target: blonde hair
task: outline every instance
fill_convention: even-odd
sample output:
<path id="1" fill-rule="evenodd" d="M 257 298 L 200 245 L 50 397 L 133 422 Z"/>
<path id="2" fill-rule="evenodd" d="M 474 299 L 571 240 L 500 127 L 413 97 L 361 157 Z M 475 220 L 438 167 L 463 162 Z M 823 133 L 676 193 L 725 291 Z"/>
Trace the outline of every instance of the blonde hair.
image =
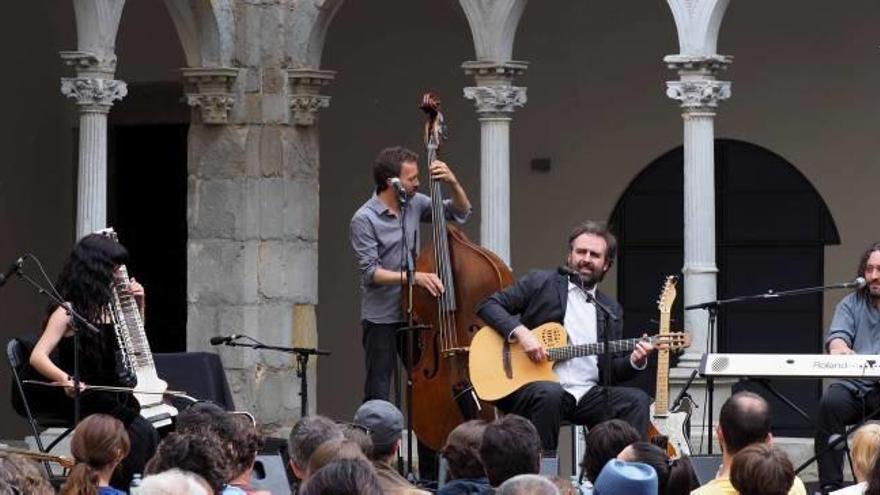
<path id="1" fill-rule="evenodd" d="M 858 429 L 853 435 L 853 444 L 851 452 L 853 465 L 858 481 L 864 481 L 870 474 L 880 448 L 880 423 L 876 422 L 869 422 Z"/>

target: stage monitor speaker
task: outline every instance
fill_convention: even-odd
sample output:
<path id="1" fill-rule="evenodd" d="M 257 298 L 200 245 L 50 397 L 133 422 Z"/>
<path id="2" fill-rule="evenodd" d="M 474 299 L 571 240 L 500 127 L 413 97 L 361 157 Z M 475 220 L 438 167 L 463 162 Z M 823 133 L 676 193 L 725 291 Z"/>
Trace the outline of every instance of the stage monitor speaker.
<path id="1" fill-rule="evenodd" d="M 264 447 L 257 457 L 252 474 L 251 486 L 256 489 L 266 490 L 275 495 L 289 495 L 294 493 L 291 488 L 296 480 L 289 466 L 288 460 L 287 443 L 286 439 L 274 438 L 266 438 Z"/>
<path id="2" fill-rule="evenodd" d="M 700 486 L 704 485 L 715 478 L 722 463 L 722 456 L 720 455 L 694 455 L 689 458 L 693 466 L 697 480 Z"/>

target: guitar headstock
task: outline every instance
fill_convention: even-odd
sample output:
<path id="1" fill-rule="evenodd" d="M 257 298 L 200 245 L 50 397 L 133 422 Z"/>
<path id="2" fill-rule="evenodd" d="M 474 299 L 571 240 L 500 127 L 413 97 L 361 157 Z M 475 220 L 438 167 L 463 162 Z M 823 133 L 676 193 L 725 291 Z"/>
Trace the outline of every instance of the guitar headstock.
<path id="1" fill-rule="evenodd" d="M 677 295 L 676 284 L 677 286 L 677 277 L 673 275 L 668 275 L 665 280 L 658 303 L 658 308 L 661 313 L 670 313 L 675 299 Z"/>
<path id="2" fill-rule="evenodd" d="M 676 351 L 690 347 L 692 340 L 692 334 L 685 332 L 671 332 L 664 334 L 658 334 L 651 337 L 651 343 L 662 350 L 667 350 Z"/>
<path id="3" fill-rule="evenodd" d="M 440 110 L 441 105 L 439 97 L 434 92 L 427 92 L 422 97 L 419 108 L 425 112 L 427 116 L 424 133 L 424 138 L 426 146 L 430 148 L 438 149 L 443 141 L 446 139 L 446 131 L 445 120 Z"/>

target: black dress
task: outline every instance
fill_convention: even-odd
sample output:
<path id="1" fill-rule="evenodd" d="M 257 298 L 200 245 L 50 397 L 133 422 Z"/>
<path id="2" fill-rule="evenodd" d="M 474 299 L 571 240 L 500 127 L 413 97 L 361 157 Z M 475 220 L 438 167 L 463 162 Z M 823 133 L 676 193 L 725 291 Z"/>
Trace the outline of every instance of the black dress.
<path id="1" fill-rule="evenodd" d="M 131 449 L 128 455 L 117 468 L 111 481 L 111 485 L 120 488 L 128 487 L 134 474 L 143 472 L 146 464 L 155 452 L 159 440 L 157 432 L 151 423 L 140 415 L 140 406 L 132 394 L 100 391 L 84 391 L 80 397 L 81 419 L 96 413 L 108 414 L 123 422 L 129 435 Z M 79 340 L 79 358 L 80 380 L 88 385 L 108 385 L 115 386 L 124 385 L 118 371 L 117 358 L 118 345 L 113 324 L 97 324 L 98 333 L 87 330 L 81 330 Z M 73 372 L 74 339 L 71 335 L 61 338 L 58 347 L 58 363 L 61 368 L 69 373 Z M 73 418 L 73 400 L 65 395 L 66 405 L 69 409 L 71 421 Z"/>

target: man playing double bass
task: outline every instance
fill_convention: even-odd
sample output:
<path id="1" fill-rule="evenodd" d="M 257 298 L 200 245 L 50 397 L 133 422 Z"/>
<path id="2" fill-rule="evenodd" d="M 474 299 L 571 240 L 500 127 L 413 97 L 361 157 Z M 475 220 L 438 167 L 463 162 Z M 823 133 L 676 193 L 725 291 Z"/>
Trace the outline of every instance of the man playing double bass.
<path id="1" fill-rule="evenodd" d="M 404 325 L 406 319 L 402 312 L 403 287 L 407 285 L 406 270 L 406 256 L 410 256 L 414 263 L 419 246 L 419 222 L 431 222 L 431 198 L 418 192 L 419 180 L 418 155 L 400 146 L 383 149 L 378 155 L 373 165 L 374 193 L 354 214 L 350 226 L 350 240 L 360 269 L 362 298 L 361 314 L 366 371 L 363 402 L 375 399 L 388 400 L 392 373 L 395 367 L 398 345 L 397 329 Z M 464 190 L 449 167 L 443 161 L 434 161 L 428 168 L 432 178 L 446 183 L 451 188 L 451 198 L 443 202 L 445 217 L 463 224 L 470 215 L 471 205 Z M 423 287 L 434 297 L 445 289 L 436 273 L 414 272 L 414 284 Z M 409 253 L 405 253 L 402 231 L 406 232 L 406 243 Z M 405 201 L 405 206 L 401 205 L 401 195 Z"/>
<path id="2" fill-rule="evenodd" d="M 478 316 L 512 342 L 518 341 L 532 360 L 538 362 L 547 358 L 546 350 L 530 330 L 544 323 L 557 322 L 564 326 L 573 345 L 602 342 L 606 331 L 610 340 L 622 339 L 622 308 L 616 301 L 595 289 L 613 263 L 617 245 L 615 237 L 599 222 L 587 221 L 574 229 L 570 235 L 566 264 L 557 271 L 532 271 L 507 288 L 489 297 L 477 309 Z M 630 354 L 579 357 L 558 363 L 554 368 L 561 382 L 541 381 L 529 383 L 495 403 L 504 412 L 519 414 L 531 420 L 541 437 L 545 458 L 555 459 L 561 420 L 592 426 L 607 419 L 620 418 L 632 424 L 643 437 L 648 433 L 650 398 L 640 389 L 606 385 L 630 378 L 646 367 L 648 355 L 655 349 L 650 342 L 639 342 Z M 545 462 L 545 470 L 553 468 L 554 461 Z"/>

